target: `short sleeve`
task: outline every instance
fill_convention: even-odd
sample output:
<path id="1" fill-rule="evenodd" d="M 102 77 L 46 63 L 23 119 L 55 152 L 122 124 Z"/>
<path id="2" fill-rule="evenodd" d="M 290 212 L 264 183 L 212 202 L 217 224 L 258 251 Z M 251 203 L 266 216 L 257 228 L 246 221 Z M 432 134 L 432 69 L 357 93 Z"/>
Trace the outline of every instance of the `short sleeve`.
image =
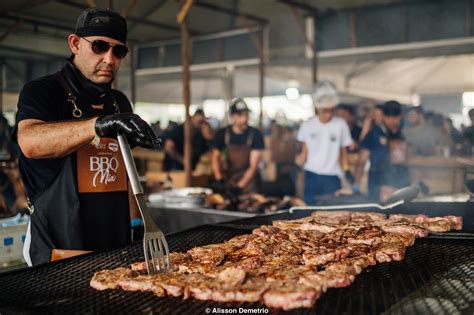
<path id="1" fill-rule="evenodd" d="M 218 131 L 216 135 L 213 143 L 213 147 L 219 150 L 223 150 L 225 147 L 225 129 L 223 128 Z"/>
<path id="2" fill-rule="evenodd" d="M 348 125 L 345 121 L 342 121 L 341 124 L 342 128 L 341 141 L 341 147 L 346 147 L 350 146 L 353 142 L 352 138 Z"/>
<path id="3" fill-rule="evenodd" d="M 371 129 L 364 138 L 361 143 L 360 146 L 365 149 L 370 150 L 372 147 L 372 145 L 374 134 L 373 130 Z"/>
<path id="4" fill-rule="evenodd" d="M 26 119 L 36 119 L 44 121 L 54 121 L 58 120 L 56 108 L 55 99 L 51 95 L 51 90 L 51 86 L 40 80 L 35 80 L 25 84 L 21 91 L 19 96 L 18 107 L 16 118 L 16 123 Z"/>
<path id="5" fill-rule="evenodd" d="M 300 127 L 297 134 L 297 140 L 300 142 L 306 142 L 306 138 L 305 123 L 302 123 Z"/>
<path id="6" fill-rule="evenodd" d="M 253 129 L 254 134 L 252 143 L 251 148 L 254 150 L 262 150 L 265 148 L 263 136 L 261 132 L 257 129 Z"/>

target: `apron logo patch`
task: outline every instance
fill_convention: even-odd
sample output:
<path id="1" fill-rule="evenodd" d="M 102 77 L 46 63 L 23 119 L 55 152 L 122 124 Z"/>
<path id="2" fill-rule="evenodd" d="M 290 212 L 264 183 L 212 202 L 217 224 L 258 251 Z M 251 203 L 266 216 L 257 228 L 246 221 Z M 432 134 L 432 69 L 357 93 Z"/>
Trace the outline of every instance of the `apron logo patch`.
<path id="1" fill-rule="evenodd" d="M 110 151 L 114 152 L 118 152 L 119 148 L 118 144 L 116 143 L 109 143 L 108 147 Z"/>
<path id="2" fill-rule="evenodd" d="M 127 191 L 127 179 L 123 159 L 119 150 L 117 140 L 102 137 L 97 145 L 86 145 L 77 151 L 77 169 L 78 187 L 80 193 L 102 192 L 123 191 Z"/>

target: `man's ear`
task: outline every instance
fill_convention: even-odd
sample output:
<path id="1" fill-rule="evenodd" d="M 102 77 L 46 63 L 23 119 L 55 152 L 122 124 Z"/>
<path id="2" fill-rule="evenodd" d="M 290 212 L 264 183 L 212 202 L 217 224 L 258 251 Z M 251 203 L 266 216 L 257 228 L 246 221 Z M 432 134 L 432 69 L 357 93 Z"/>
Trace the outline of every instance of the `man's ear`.
<path id="1" fill-rule="evenodd" d="M 68 44 L 73 54 L 77 54 L 79 51 L 79 44 L 80 38 L 78 35 L 74 34 L 70 34 L 68 37 Z"/>

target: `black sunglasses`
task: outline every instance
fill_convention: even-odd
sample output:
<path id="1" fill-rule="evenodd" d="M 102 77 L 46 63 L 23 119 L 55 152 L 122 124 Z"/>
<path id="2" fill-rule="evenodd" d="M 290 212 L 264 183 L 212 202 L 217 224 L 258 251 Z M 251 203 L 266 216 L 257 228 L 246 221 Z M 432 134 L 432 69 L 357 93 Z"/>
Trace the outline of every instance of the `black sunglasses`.
<path id="1" fill-rule="evenodd" d="M 105 41 L 101 40 L 97 40 L 91 41 L 83 37 L 80 38 L 82 38 L 91 44 L 92 51 L 96 54 L 101 55 L 107 53 L 111 46 L 112 47 L 112 51 L 114 56 L 119 59 L 124 59 L 128 52 L 128 48 L 124 45 L 116 44 L 111 44 Z"/>

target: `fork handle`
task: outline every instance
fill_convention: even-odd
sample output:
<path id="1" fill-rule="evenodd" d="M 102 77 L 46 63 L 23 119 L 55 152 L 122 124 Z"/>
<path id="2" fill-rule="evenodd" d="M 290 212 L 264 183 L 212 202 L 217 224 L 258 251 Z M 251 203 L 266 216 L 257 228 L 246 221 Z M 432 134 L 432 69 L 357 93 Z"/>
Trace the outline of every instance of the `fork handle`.
<path id="1" fill-rule="evenodd" d="M 123 135 L 119 134 L 117 137 L 126 168 L 126 169 L 134 195 L 143 194 L 143 189 L 140 183 L 139 178 L 136 167 L 127 138 Z"/>

